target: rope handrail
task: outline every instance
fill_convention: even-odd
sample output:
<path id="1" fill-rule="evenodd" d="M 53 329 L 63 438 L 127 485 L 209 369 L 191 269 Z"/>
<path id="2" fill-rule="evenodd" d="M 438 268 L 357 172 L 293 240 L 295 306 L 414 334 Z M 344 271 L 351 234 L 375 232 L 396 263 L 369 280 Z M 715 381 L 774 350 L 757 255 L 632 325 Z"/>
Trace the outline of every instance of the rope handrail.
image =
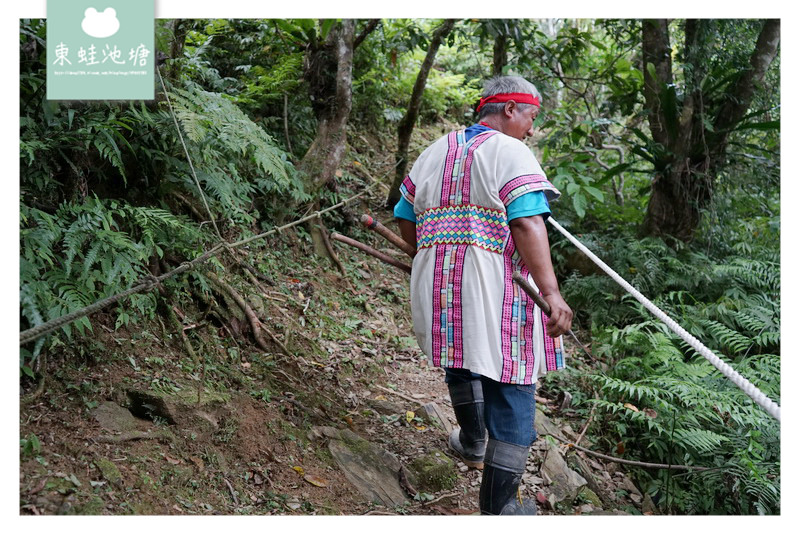
<path id="1" fill-rule="evenodd" d="M 747 379 L 736 371 L 677 323 L 619 275 L 551 217 L 547 221 L 553 226 L 606 273 L 633 296 L 653 314 L 663 322 L 674 332 L 685 341 L 753 400 L 768 413 L 780 422 L 780 406 L 768 397 Z"/>

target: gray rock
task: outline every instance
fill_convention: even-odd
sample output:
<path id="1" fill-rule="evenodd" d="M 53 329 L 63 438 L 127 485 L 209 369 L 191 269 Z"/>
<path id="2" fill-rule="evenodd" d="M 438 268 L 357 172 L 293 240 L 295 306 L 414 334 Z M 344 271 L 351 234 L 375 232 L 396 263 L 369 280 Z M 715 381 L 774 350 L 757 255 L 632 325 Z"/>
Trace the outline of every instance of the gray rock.
<path id="1" fill-rule="evenodd" d="M 585 479 L 569 467 L 560 452 L 557 448 L 553 448 L 548 452 L 542 467 L 543 478 L 550 480 L 550 491 L 557 502 L 574 499 L 581 488 L 588 483 Z"/>
<path id="2" fill-rule="evenodd" d="M 429 424 L 437 425 L 443 429 L 445 433 L 449 435 L 452 431 L 453 427 L 449 420 L 437 403 L 433 402 L 429 402 L 423 405 L 418 415 Z"/>
<path id="3" fill-rule="evenodd" d="M 318 433 L 329 437 L 328 448 L 337 463 L 347 478 L 361 494 L 371 501 L 389 507 L 395 507 L 403 504 L 408 500 L 399 482 L 399 473 L 401 465 L 396 457 L 382 448 L 360 437 L 348 429 L 339 431 L 332 428 L 314 428 Z"/>
<path id="4" fill-rule="evenodd" d="M 626 490 L 633 495 L 638 496 L 640 502 L 642 497 L 641 492 L 632 481 L 631 479 L 626 476 L 623 476 L 621 486 Z"/>
<path id="5" fill-rule="evenodd" d="M 104 429 L 114 432 L 123 432 L 132 431 L 138 428 L 138 424 L 137 420 L 129 410 L 113 402 L 107 401 L 101 403 L 93 412 L 94 417 Z"/>
<path id="6" fill-rule="evenodd" d="M 366 402 L 369 407 L 379 414 L 389 415 L 405 413 L 406 411 L 405 407 L 396 403 L 386 400 L 379 400 L 371 399 Z"/>
<path id="7" fill-rule="evenodd" d="M 642 514 L 650 514 L 655 515 L 659 514 L 657 506 L 654 503 L 652 499 L 649 494 L 645 494 L 643 499 L 642 506 Z"/>
<path id="8" fill-rule="evenodd" d="M 541 410 L 537 409 L 535 416 L 535 429 L 539 435 L 553 435 L 561 438 L 567 440 L 567 438 L 557 425 L 554 424 Z"/>
<path id="9" fill-rule="evenodd" d="M 572 399 L 573 398 L 571 393 L 567 391 L 561 391 L 558 396 L 558 400 L 560 403 L 560 410 L 568 409 L 571 407 Z"/>
<path id="10" fill-rule="evenodd" d="M 578 434 L 573 430 L 569 424 L 564 424 L 561 428 L 562 432 L 567 436 L 569 440 L 573 441 L 577 440 Z"/>

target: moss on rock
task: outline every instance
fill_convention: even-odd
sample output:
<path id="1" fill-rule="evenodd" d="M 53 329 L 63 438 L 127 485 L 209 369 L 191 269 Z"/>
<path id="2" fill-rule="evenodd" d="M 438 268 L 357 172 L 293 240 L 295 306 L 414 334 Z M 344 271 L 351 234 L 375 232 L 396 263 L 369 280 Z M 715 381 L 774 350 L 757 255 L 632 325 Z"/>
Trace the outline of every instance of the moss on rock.
<path id="1" fill-rule="evenodd" d="M 596 493 L 587 487 L 584 486 L 578 493 L 577 499 L 582 499 L 593 505 L 598 508 L 602 508 L 603 504 L 601 500 Z"/>
<path id="2" fill-rule="evenodd" d="M 417 489 L 426 492 L 434 493 L 444 490 L 448 490 L 453 488 L 457 478 L 454 462 L 443 453 L 438 451 L 433 451 L 416 459 L 409 465 L 409 469 L 413 475 L 418 485 Z"/>
<path id="3" fill-rule="evenodd" d="M 117 466 L 112 462 L 104 458 L 96 458 L 94 461 L 95 466 L 100 470 L 103 478 L 111 484 L 116 486 L 122 484 L 122 476 Z"/>

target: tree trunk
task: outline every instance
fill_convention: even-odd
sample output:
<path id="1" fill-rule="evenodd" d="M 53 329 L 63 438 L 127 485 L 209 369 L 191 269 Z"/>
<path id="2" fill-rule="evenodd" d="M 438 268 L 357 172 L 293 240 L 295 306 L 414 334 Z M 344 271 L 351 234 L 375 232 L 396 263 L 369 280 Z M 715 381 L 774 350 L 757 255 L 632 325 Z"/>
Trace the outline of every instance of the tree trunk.
<path id="1" fill-rule="evenodd" d="M 312 106 L 318 122 L 316 136 L 299 165 L 311 190 L 316 192 L 332 180 L 344 154 L 346 143 L 346 132 L 347 122 L 352 105 L 352 62 L 353 54 L 354 20 L 344 19 L 339 26 L 331 30 L 325 43 L 310 51 L 306 59 L 305 77 L 308 82 Z"/>
<path id="2" fill-rule="evenodd" d="M 713 181 L 705 161 L 698 163 L 685 162 L 678 163 L 678 168 L 657 174 L 652 182 L 650 198 L 641 233 L 648 236 L 668 236 L 686 242 L 691 240 L 700 221 L 702 208 L 707 205 L 713 194 Z"/>
<path id="3" fill-rule="evenodd" d="M 507 36 L 504 34 L 499 34 L 495 40 L 493 50 L 493 65 L 492 76 L 499 76 L 503 74 L 503 69 L 507 63 Z"/>
<path id="4" fill-rule="evenodd" d="M 310 193 L 315 196 L 333 180 L 346 150 L 347 123 L 352 105 L 352 68 L 355 21 L 351 19 L 345 19 L 330 31 L 325 42 L 319 45 L 310 45 L 306 58 L 304 77 L 308 83 L 312 107 L 318 122 L 316 136 L 298 167 L 304 178 Z M 329 256 L 323 237 L 317 224 L 312 222 L 310 228 L 316 254 L 323 256 Z"/>
<path id="5" fill-rule="evenodd" d="M 174 83 L 180 75 L 181 61 L 183 54 L 188 27 L 186 19 L 175 19 L 169 23 L 169 27 L 172 34 L 172 38 L 170 42 L 170 46 L 169 55 L 170 61 L 166 70 L 165 77 L 170 81 Z"/>
<path id="6" fill-rule="evenodd" d="M 642 22 L 644 93 L 654 145 L 651 152 L 654 156 L 655 175 L 652 183 L 650 198 L 641 230 L 642 235 L 657 236 L 668 236 L 687 242 L 692 239 L 701 219 L 702 211 L 712 200 L 716 174 L 725 163 L 729 135 L 745 115 L 752 101 L 755 85 L 762 80 L 769 66 L 777 54 L 779 39 L 779 20 L 767 20 L 763 26 L 750 60 L 750 69 L 745 70 L 725 89 L 726 99 L 718 109 L 704 109 L 703 103 L 712 99 L 703 95 L 700 85 L 701 74 L 705 69 L 712 47 L 706 46 L 709 26 L 714 22 L 707 20 L 688 20 L 686 26 L 686 64 L 694 69 L 687 77 L 685 95 L 682 107 L 675 105 L 671 107 L 665 99 L 673 82 L 667 20 Z M 713 131 L 707 131 L 707 121 L 714 118 Z M 652 77 L 648 64 L 653 65 L 656 78 Z"/>
<path id="7" fill-rule="evenodd" d="M 396 155 L 396 175 L 387 199 L 387 207 L 391 208 L 400 200 L 399 188 L 405 176 L 408 165 L 407 157 L 411 137 L 421 106 L 424 89 L 438 49 L 445 37 L 449 34 L 456 22 L 456 19 L 446 19 L 433 33 L 426 56 L 421 65 L 412 93 L 407 111 L 398 125 L 398 149 Z"/>
<path id="8" fill-rule="evenodd" d="M 661 87 L 672 84 L 671 48 L 669 38 L 668 21 L 664 19 L 657 20 L 643 20 L 642 25 L 643 62 L 644 86 L 643 90 L 648 111 L 648 117 L 653 140 L 666 148 L 670 144 L 666 129 L 666 122 L 660 100 Z M 657 78 L 653 78 L 648 67 L 652 63 Z"/>

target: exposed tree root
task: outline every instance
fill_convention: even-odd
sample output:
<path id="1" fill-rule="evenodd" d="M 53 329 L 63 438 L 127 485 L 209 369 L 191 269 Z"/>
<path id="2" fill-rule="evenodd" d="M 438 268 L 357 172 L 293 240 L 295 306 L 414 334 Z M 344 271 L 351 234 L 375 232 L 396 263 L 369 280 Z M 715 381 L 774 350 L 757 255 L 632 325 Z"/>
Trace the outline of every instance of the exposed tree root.
<path id="1" fill-rule="evenodd" d="M 207 219 L 207 216 L 203 215 L 191 201 L 181 194 L 176 191 L 171 191 L 170 194 L 180 201 L 183 204 L 189 208 L 195 219 L 199 221 L 203 221 Z"/>
<path id="2" fill-rule="evenodd" d="M 116 444 L 133 440 L 149 440 L 154 439 L 170 441 L 171 439 L 171 435 L 162 431 L 153 432 L 137 431 L 131 431 L 116 435 L 102 435 L 95 438 L 96 442 L 107 443 L 112 443 Z"/>
<path id="3" fill-rule="evenodd" d="M 276 335 L 262 323 L 259 323 L 261 328 L 265 331 L 276 344 L 280 347 L 282 352 L 288 357 L 292 357 L 293 355 L 288 349 L 286 345 L 278 339 Z"/>
<path id="4" fill-rule="evenodd" d="M 263 325 L 247 302 L 244 299 L 233 287 L 210 272 L 205 272 L 205 276 L 217 287 L 228 294 L 244 312 L 249 322 L 255 339 L 259 347 L 265 351 L 269 351 L 269 347 L 264 340 L 261 331 Z"/>
<path id="5" fill-rule="evenodd" d="M 346 271 L 343 266 L 336 253 L 330 241 L 327 230 L 324 226 L 320 217 L 318 217 L 317 222 L 320 230 L 320 234 L 325 247 L 329 256 L 336 266 L 346 281 Z"/>

